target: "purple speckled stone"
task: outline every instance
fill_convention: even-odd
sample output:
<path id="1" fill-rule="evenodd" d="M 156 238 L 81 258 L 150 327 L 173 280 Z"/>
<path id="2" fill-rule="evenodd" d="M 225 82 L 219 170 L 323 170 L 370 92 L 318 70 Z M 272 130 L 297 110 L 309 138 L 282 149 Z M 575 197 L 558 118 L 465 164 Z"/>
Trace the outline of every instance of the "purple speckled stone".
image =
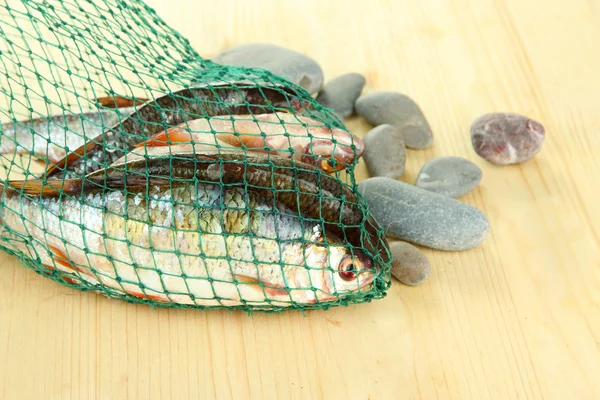
<path id="1" fill-rule="evenodd" d="M 545 135 L 545 130 L 541 124 L 527 117 L 512 113 L 491 113 L 482 116 L 475 120 L 471 128 L 471 135 L 473 146 L 477 154 L 491 163 L 502 165 L 520 163 L 528 160 L 534 156 L 540 151 Z"/>

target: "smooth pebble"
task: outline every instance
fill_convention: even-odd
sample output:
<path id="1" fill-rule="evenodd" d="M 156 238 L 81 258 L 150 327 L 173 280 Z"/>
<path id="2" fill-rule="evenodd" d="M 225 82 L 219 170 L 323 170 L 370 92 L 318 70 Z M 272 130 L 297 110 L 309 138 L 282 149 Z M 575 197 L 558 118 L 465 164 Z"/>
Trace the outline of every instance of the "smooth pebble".
<path id="1" fill-rule="evenodd" d="M 460 157 L 441 157 L 430 160 L 424 165 L 419 173 L 415 182 L 415 186 L 430 191 L 455 198 L 461 197 L 475 188 L 480 182 L 482 178 L 482 171 L 474 164 L 468 160 Z"/>
<path id="2" fill-rule="evenodd" d="M 512 113 L 491 113 L 482 116 L 473 122 L 471 129 L 471 137 L 473 146 L 477 154 L 491 163 L 500 165 L 521 163 L 528 160 L 537 154 L 541 149 L 545 134 L 544 127 L 538 122 L 524 116 Z"/>
<path id="3" fill-rule="evenodd" d="M 358 98 L 355 105 L 357 114 L 358 114 L 374 125 L 389 124 L 398 127 L 403 134 L 406 147 L 417 149 L 423 149 L 431 146 L 433 142 L 433 137 L 431 129 L 423 113 L 418 105 L 409 97 L 400 93 L 385 91 L 380 91 L 366 94 Z"/>
<path id="4" fill-rule="evenodd" d="M 489 231 L 489 224 L 484 214 L 476 208 L 446 196 L 431 192 L 393 179 L 381 177 L 375 177 L 360 182 L 358 186 L 359 191 L 366 199 L 372 214 L 388 236 L 432 248 L 451 251 L 457 251 L 469 249 L 478 245 L 485 239 Z"/>
<path id="5" fill-rule="evenodd" d="M 426 280 L 430 272 L 430 264 L 426 256 L 416 247 L 406 242 L 397 241 L 389 244 L 389 246 L 393 259 L 391 270 L 392 275 L 402 283 L 406 285 L 413 286 L 419 285 Z"/>
<path id="6" fill-rule="evenodd" d="M 364 138 L 365 151 L 363 156 L 368 169 L 371 176 L 381 176 L 396 179 L 401 177 L 404 171 L 406 158 L 404 139 L 398 128 L 391 125 L 384 124 L 376 127 L 369 131 Z"/>
<path id="7" fill-rule="evenodd" d="M 250 43 L 236 46 L 228 49 L 212 57 L 212 61 L 219 64 L 247 67 L 252 67 L 265 69 L 277 75 L 279 75 L 303 87 L 311 94 L 318 92 L 323 84 L 324 78 L 322 69 L 313 59 L 298 52 L 268 43 Z"/>
<path id="8" fill-rule="evenodd" d="M 349 73 L 340 76 L 326 83 L 318 95 L 316 99 L 320 104 L 335 111 L 342 119 L 351 116 L 354 112 L 354 105 L 357 99 L 360 95 L 366 82 L 364 76 L 358 73 Z"/>

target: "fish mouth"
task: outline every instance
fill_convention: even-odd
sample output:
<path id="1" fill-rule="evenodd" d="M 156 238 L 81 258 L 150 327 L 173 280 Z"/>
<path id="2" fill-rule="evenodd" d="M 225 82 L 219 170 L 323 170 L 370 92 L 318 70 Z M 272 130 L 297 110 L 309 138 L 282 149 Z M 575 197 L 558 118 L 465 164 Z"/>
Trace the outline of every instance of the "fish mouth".
<path id="1" fill-rule="evenodd" d="M 344 235 L 354 247 L 360 249 L 354 251 L 360 251 L 365 254 L 365 259 L 369 260 L 372 264 L 371 270 L 376 278 L 381 272 L 381 266 L 387 264 L 390 260 L 390 254 L 389 245 L 381 227 L 372 215 L 369 215 L 367 219 L 359 227 L 347 227 L 342 229 Z"/>
<path id="2" fill-rule="evenodd" d="M 254 277 L 242 274 L 236 273 L 234 276 L 236 281 L 246 285 L 259 292 L 264 292 L 267 296 L 272 297 L 285 296 L 289 296 L 290 293 L 289 288 L 283 285 L 274 283 Z"/>
<path id="3" fill-rule="evenodd" d="M 351 163 L 360 158 L 364 153 L 366 147 L 362 139 L 354 135 L 350 135 L 350 137 L 344 137 L 342 138 L 336 137 L 334 142 L 330 142 L 330 145 L 334 146 L 334 157 L 339 161 L 344 162 Z"/>
<path id="4" fill-rule="evenodd" d="M 365 150 L 365 146 L 363 141 L 357 137 L 353 137 L 353 141 L 341 140 L 336 141 L 326 140 L 312 140 L 303 150 L 303 154 L 302 161 L 312 164 L 327 172 L 334 172 L 345 169 L 347 167 L 354 164 L 363 154 Z M 335 165 L 331 161 L 332 157 L 335 161 Z"/>

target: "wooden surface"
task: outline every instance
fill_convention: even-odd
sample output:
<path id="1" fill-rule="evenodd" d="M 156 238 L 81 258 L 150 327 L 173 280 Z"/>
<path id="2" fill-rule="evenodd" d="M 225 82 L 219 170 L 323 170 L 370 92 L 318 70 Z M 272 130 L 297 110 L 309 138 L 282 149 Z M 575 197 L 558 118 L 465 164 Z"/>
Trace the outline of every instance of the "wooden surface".
<path id="1" fill-rule="evenodd" d="M 238 43 L 260 41 L 277 43 L 309 54 L 321 63 L 328 79 L 353 70 L 367 75 L 367 90 L 397 90 L 410 95 L 421 105 L 434 130 L 435 146 L 427 151 L 409 151 L 405 181 L 413 182 L 422 163 L 436 156 L 454 155 L 468 158 L 482 168 L 484 177 L 478 189 L 461 199 L 483 210 L 490 219 L 491 233 L 482 246 L 459 254 L 424 250 L 432 265 L 432 275 L 424 285 L 412 289 L 395 282 L 387 298 L 370 304 L 319 312 L 273 315 L 150 309 L 64 288 L 20 266 L 13 258 L 0 254 L 0 398 L 103 399 L 136 398 L 205 398 L 450 399 L 600 399 L 600 186 L 598 154 L 600 150 L 600 2 L 592 0 L 497 0 L 357 1 L 152 1 L 148 2 L 204 56 Z M 526 114 L 544 123 L 548 135 L 542 152 L 534 160 L 518 166 L 495 167 L 478 158 L 470 145 L 469 127 L 474 118 L 489 111 L 512 111 Z M 347 125 L 361 135 L 369 126 L 352 120 Z"/>

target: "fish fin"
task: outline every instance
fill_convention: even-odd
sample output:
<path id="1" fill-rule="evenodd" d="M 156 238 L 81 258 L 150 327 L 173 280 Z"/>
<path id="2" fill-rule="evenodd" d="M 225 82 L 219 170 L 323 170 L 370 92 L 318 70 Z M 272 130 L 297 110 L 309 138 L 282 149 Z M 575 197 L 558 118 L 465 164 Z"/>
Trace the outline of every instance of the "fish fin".
<path id="1" fill-rule="evenodd" d="M 46 167 L 47 163 L 45 158 L 42 158 L 38 156 L 34 155 L 32 158 L 32 161 L 36 164 L 40 166 Z M 51 162 L 54 162 L 58 160 L 47 159 Z"/>
<path id="2" fill-rule="evenodd" d="M 80 283 L 78 282 L 72 278 L 67 276 L 61 275 L 61 279 L 67 283 L 72 285 L 76 285 Z M 53 274 L 50 271 L 56 271 L 56 268 L 54 266 L 46 264 L 42 264 L 43 266 L 49 270 L 49 271 L 42 271 L 45 275 L 51 276 Z"/>
<path id="3" fill-rule="evenodd" d="M 147 102 L 149 99 L 141 98 L 137 98 L 133 99 L 120 96 L 102 96 L 104 97 L 99 97 L 94 100 L 103 107 L 112 108 L 117 108 L 130 107 Z"/>
<path id="4" fill-rule="evenodd" d="M 95 278 L 94 274 L 87 268 L 84 268 L 76 265 L 70 261 L 66 253 L 60 249 L 54 246 L 48 245 L 49 249 L 53 254 L 53 260 L 57 263 L 70 270 L 75 271 L 88 276 Z"/>
<path id="5" fill-rule="evenodd" d="M 55 196 L 64 193 L 75 193 L 81 190 L 82 182 L 80 179 L 72 179 L 51 181 L 44 181 L 36 179 L 32 179 L 28 180 L 12 180 L 7 183 L 11 190 L 20 192 L 24 194 L 32 195 Z M 2 189 L 3 184 L 0 184 L 0 189 Z"/>
<path id="6" fill-rule="evenodd" d="M 243 283 L 254 284 L 258 285 L 259 284 L 259 280 L 255 278 L 244 275 L 236 274 L 234 274 L 234 277 L 236 281 Z"/>
<path id="7" fill-rule="evenodd" d="M 54 266 L 46 264 L 42 264 L 44 267 L 48 269 L 54 271 L 52 270 L 56 270 Z"/>
<path id="8" fill-rule="evenodd" d="M 269 295 L 272 296 L 287 296 L 289 295 L 289 291 L 285 289 L 275 288 L 268 287 L 264 287 L 265 292 Z"/>
<path id="9" fill-rule="evenodd" d="M 128 295 L 141 299 L 145 300 L 149 300 L 161 302 L 165 302 L 167 301 L 163 296 L 148 294 L 137 292 L 130 290 L 124 290 Z"/>
<path id="10" fill-rule="evenodd" d="M 52 258 L 56 263 L 61 265 L 64 267 L 73 271 L 78 271 L 70 261 L 68 261 L 68 256 L 60 249 L 54 246 L 48 245 L 49 248 L 53 255 Z"/>
<path id="11" fill-rule="evenodd" d="M 250 149 L 264 149 L 266 145 L 265 138 L 259 135 L 249 135 L 241 134 L 237 135 L 233 134 L 216 134 L 217 139 L 225 143 L 234 147 L 240 148 L 244 146 Z"/>
<path id="12" fill-rule="evenodd" d="M 56 170 L 61 169 L 65 167 L 65 165 L 69 164 L 80 158 L 83 158 L 85 154 L 98 147 L 102 145 L 92 140 L 75 150 L 71 152 L 66 156 L 56 162 L 54 162 L 47 168 L 46 173 L 49 176 L 56 172 Z"/>
<path id="13" fill-rule="evenodd" d="M 170 128 L 152 136 L 146 141 L 138 144 L 137 143 L 136 147 L 149 147 L 168 146 L 172 143 L 188 143 L 188 144 L 192 142 L 192 135 L 188 132 L 182 129 L 176 128 Z"/>
<path id="14" fill-rule="evenodd" d="M 71 278 L 66 276 L 61 276 L 61 279 L 67 283 L 73 285 L 77 285 L 80 283 Z"/>
<path id="15" fill-rule="evenodd" d="M 122 190 L 126 185 L 129 190 L 149 187 L 147 186 L 165 186 L 171 184 L 171 179 L 168 177 L 148 177 L 136 174 L 126 174 L 118 175 L 109 177 L 105 179 L 101 174 L 99 177 L 88 177 L 89 181 L 101 186 L 106 189 L 111 189 Z"/>
<path id="16" fill-rule="evenodd" d="M 262 281 L 256 278 L 238 274 L 234 274 L 235 279 L 239 282 L 244 283 L 250 285 L 257 285 L 254 287 L 258 290 L 263 291 L 268 295 L 273 296 L 289 295 L 289 291 L 287 289 L 280 287 L 276 287 L 269 283 L 262 282 Z"/>

